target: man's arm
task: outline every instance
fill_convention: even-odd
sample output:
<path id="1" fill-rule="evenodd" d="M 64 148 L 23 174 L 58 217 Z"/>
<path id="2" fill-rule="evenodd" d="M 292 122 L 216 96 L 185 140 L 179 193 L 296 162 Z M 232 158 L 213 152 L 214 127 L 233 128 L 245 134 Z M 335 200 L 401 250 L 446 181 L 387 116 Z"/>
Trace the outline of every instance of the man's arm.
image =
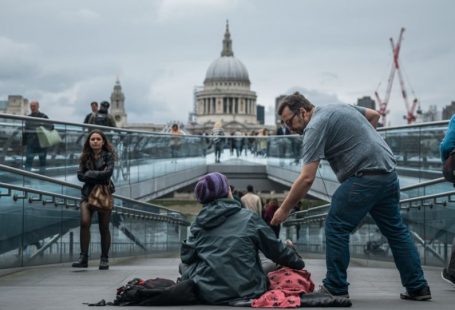
<path id="1" fill-rule="evenodd" d="M 298 201 L 304 197 L 311 187 L 316 175 L 316 172 L 319 166 L 319 161 L 315 161 L 305 165 L 304 166 L 298 178 L 294 182 L 289 193 L 286 198 L 281 205 L 277 210 L 274 215 L 271 222 L 272 225 L 278 225 L 287 219 L 292 208 L 296 205 Z"/>
<path id="2" fill-rule="evenodd" d="M 376 128 L 380 117 L 380 113 L 375 110 L 363 107 L 358 106 L 354 106 L 354 108 L 358 111 L 363 115 L 364 115 L 367 120 L 371 123 L 374 128 Z"/>
<path id="3" fill-rule="evenodd" d="M 365 112 L 364 114 L 367 119 L 372 125 L 375 129 L 376 128 L 379 120 L 380 116 L 379 112 L 376 111 L 372 109 L 366 108 L 365 107 Z"/>

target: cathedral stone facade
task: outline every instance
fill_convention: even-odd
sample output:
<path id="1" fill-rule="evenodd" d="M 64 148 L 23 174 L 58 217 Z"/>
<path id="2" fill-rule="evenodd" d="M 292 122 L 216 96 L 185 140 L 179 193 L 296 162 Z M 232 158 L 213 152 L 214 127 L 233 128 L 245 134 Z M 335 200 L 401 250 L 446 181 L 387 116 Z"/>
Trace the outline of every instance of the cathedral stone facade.
<path id="1" fill-rule="evenodd" d="M 195 106 L 192 115 L 194 119 L 193 123 L 188 124 L 187 129 L 196 134 L 204 132 L 209 132 L 217 122 L 221 122 L 223 127 L 226 132 L 235 132 L 233 131 L 249 132 L 256 130 L 260 127 L 257 120 L 256 93 L 250 89 L 250 81 L 248 72 L 244 64 L 238 59 L 234 57 L 231 36 L 229 30 L 229 25 L 227 22 L 225 31 L 221 56 L 212 62 L 208 68 L 206 74 L 203 88 L 198 88 L 195 92 Z"/>
<path id="2" fill-rule="evenodd" d="M 111 103 L 109 111 L 113 116 L 115 120 L 117 127 L 121 127 L 122 128 L 127 126 L 127 115 L 125 111 L 125 97 L 122 91 L 122 90 L 119 79 L 117 79 L 113 89 L 113 91 L 110 98 L 111 99 Z"/>

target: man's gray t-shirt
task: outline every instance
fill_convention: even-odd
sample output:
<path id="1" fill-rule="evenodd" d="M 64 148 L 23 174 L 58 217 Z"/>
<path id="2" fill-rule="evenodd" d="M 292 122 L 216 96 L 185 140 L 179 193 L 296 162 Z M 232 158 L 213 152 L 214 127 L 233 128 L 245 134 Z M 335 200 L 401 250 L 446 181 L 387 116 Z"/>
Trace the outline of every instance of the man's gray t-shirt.
<path id="1" fill-rule="evenodd" d="M 395 169 L 396 163 L 394 156 L 391 150 L 384 140 L 368 121 L 364 115 L 365 110 L 354 106 L 341 104 L 335 104 L 315 108 L 310 121 L 303 133 L 303 154 L 302 156 L 304 164 L 326 159 L 335 173 L 339 181 L 341 182 L 361 171 L 383 171 L 390 172 Z"/>

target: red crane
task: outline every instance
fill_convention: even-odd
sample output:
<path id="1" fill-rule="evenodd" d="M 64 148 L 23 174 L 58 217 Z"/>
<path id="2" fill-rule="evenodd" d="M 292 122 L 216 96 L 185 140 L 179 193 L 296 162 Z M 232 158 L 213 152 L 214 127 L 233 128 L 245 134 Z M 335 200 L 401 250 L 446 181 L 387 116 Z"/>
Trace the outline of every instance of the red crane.
<path id="1" fill-rule="evenodd" d="M 382 122 L 383 126 L 386 126 L 386 117 L 389 112 L 387 108 L 388 103 L 390 98 L 395 72 L 399 73 L 398 74 L 401 89 L 401 93 L 405 103 L 407 113 L 404 117 L 407 121 L 408 124 L 412 124 L 416 120 L 416 110 L 419 103 L 418 99 L 416 97 L 410 105 L 405 86 L 399 63 L 399 54 L 405 28 L 401 28 L 398 40 L 395 46 L 393 39 L 394 38 L 390 38 L 391 45 L 393 54 L 393 60 L 391 70 L 389 75 L 387 87 L 384 100 L 381 100 L 377 90 L 375 92 L 375 96 L 378 103 L 379 108 L 378 112 L 381 114 Z M 417 111 L 418 115 L 421 113 L 420 108 Z"/>

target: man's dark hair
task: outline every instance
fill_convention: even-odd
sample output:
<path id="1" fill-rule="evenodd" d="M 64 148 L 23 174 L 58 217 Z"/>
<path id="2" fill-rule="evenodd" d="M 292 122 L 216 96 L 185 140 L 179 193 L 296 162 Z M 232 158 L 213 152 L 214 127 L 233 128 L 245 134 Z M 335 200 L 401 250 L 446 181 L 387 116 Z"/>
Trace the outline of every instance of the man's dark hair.
<path id="1" fill-rule="evenodd" d="M 288 107 L 291 111 L 296 112 L 301 108 L 303 108 L 307 111 L 313 110 L 314 106 L 308 99 L 307 99 L 301 94 L 299 92 L 295 92 L 294 94 L 286 96 L 282 101 L 279 107 L 277 112 L 280 117 L 285 107 Z"/>
<path id="2" fill-rule="evenodd" d="M 96 105 L 98 108 L 98 102 L 94 101 L 90 103 L 91 107 L 93 105 Z"/>
<path id="3" fill-rule="evenodd" d="M 251 185 L 247 185 L 247 192 L 253 192 L 254 190 L 253 186 Z"/>

